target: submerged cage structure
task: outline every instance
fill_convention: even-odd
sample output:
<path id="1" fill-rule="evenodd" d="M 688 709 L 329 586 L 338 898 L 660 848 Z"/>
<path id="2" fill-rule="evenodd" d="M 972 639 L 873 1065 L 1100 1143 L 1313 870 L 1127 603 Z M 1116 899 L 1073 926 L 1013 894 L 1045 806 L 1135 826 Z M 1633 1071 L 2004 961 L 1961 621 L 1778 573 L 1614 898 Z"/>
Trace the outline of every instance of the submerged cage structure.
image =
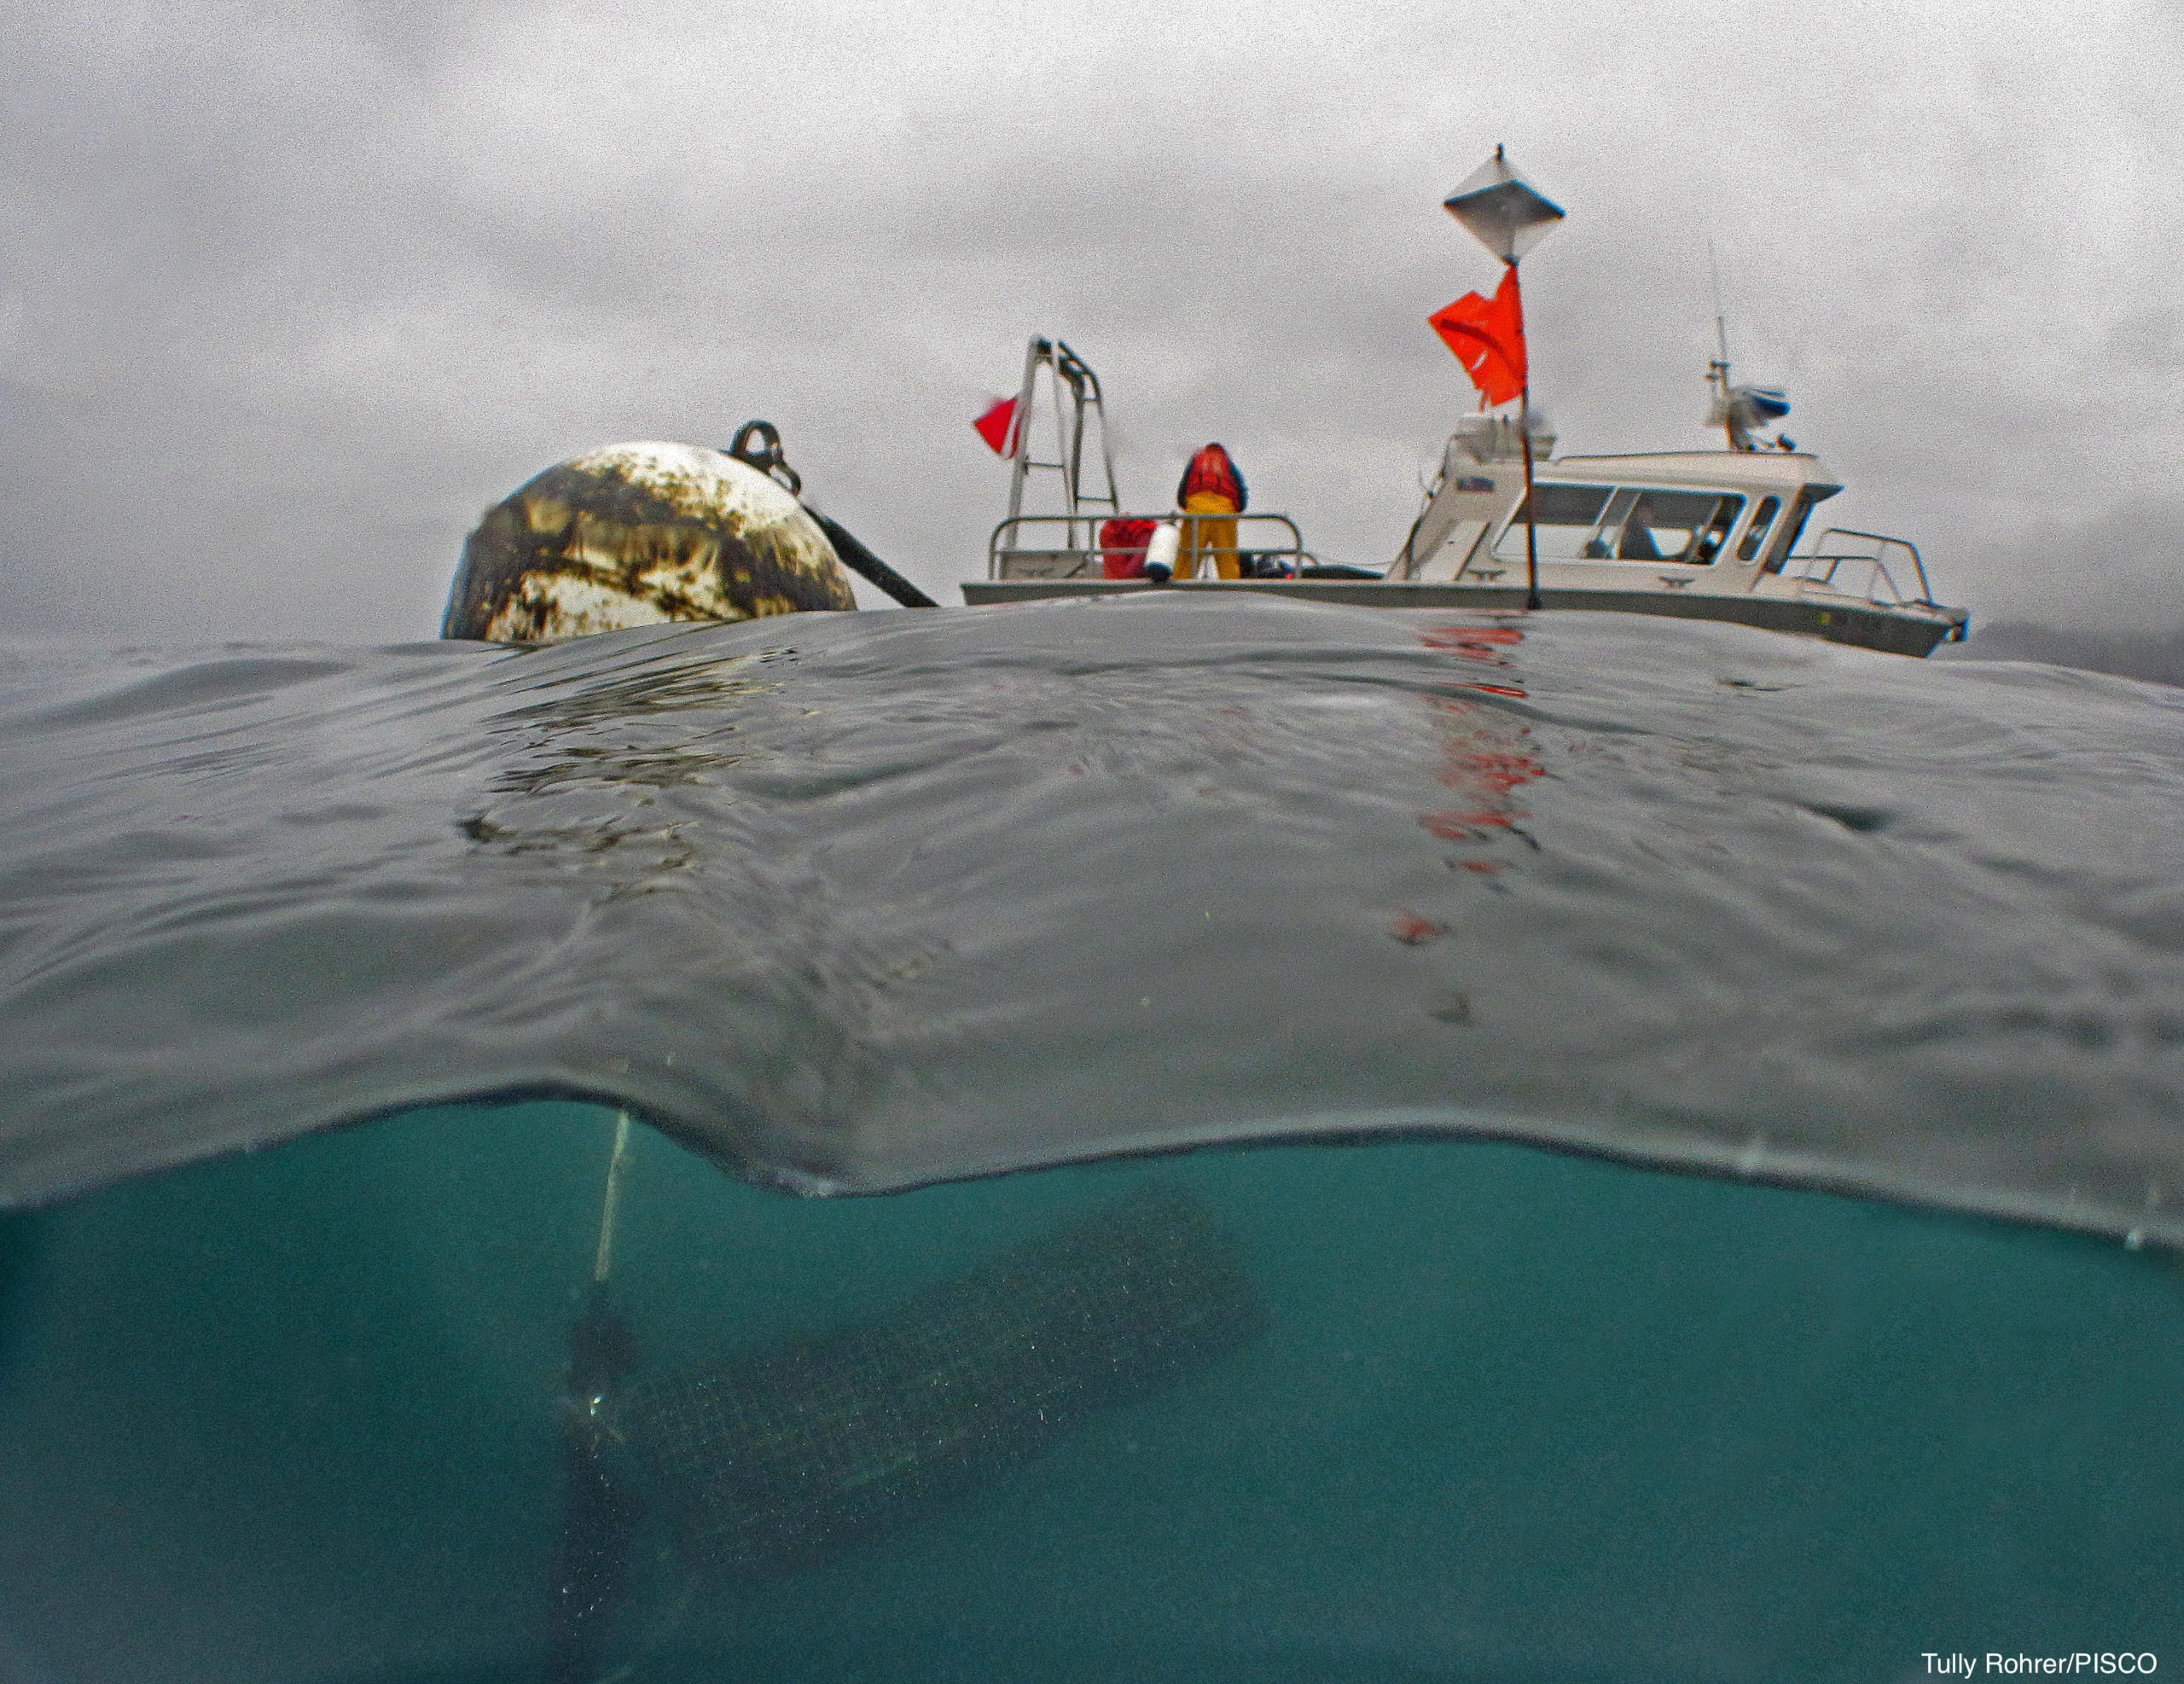
<path id="1" fill-rule="evenodd" d="M 885 1318 L 735 1356 L 711 1368 L 637 1384 L 619 1400 L 617 1417 L 688 1560 L 712 1575 L 748 1578 L 816 1564 L 855 1544 L 921 1518 L 964 1491 L 1035 1455 L 1095 1411 L 1152 1395 L 1259 1336 L 1269 1320 L 1263 1298 L 1205 1206 L 1179 1192 L 1138 1192 L 1055 1234 L 1018 1246 L 960 1278 L 910 1297 Z"/>

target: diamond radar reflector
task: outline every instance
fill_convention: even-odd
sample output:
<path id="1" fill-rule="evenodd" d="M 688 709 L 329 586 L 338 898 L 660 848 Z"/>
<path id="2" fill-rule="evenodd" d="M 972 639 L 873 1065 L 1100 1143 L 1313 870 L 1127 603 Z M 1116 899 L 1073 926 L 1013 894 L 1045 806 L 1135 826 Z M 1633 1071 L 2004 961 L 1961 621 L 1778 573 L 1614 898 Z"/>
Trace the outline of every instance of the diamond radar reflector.
<path id="1" fill-rule="evenodd" d="M 1521 259 L 1565 215 L 1564 211 L 1520 178 L 1510 166 L 1502 148 L 1442 201 L 1448 212 L 1505 263 Z"/>

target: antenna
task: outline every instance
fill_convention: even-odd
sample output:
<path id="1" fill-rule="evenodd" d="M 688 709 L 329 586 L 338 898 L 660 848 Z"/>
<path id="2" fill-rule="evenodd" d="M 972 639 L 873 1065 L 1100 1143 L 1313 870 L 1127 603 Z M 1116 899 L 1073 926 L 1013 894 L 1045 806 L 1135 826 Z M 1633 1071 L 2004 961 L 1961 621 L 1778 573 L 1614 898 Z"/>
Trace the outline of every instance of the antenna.
<path id="1" fill-rule="evenodd" d="M 1714 394 L 1706 425 L 1722 427 L 1731 451 L 1749 451 L 1762 448 L 1754 437 L 1760 429 L 1778 422 L 1791 412 L 1787 396 L 1780 389 L 1732 386 L 1718 258 L 1711 235 L 1707 242 L 1716 315 L 1718 356 L 1710 363 L 1706 380 Z M 1786 450 L 1795 450 L 1795 444 L 1778 432 L 1771 447 Z"/>
<path id="2" fill-rule="evenodd" d="M 1713 300 L 1715 306 L 1719 363 L 1726 373 L 1729 361 L 1718 257 L 1714 241 L 1710 235 L 1707 242 Z"/>
<path id="3" fill-rule="evenodd" d="M 1707 245 L 1717 339 L 1717 357 L 1709 363 L 1706 380 L 1715 393 L 1710 422 L 1724 427 L 1731 450 L 1749 448 L 1748 438 L 1741 438 L 1735 417 L 1730 383 L 1730 364 L 1717 251 L 1713 238 L 1708 235 Z"/>

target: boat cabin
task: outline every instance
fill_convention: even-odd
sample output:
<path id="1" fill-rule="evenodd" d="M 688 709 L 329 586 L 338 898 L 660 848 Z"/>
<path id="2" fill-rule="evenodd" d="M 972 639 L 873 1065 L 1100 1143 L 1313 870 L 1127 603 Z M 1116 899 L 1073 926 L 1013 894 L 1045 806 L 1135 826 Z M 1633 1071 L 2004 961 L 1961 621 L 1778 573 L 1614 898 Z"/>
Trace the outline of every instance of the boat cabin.
<path id="1" fill-rule="evenodd" d="M 1842 490 L 1813 455 L 1794 451 L 1692 451 L 1547 459 L 1553 436 L 1534 433 L 1537 559 L 1558 584 L 1621 589 L 1651 582 L 1661 589 L 1752 589 L 1762 574 L 1780 574 L 1815 505 Z M 1388 573 L 1391 579 L 1490 584 L 1524 578 L 1527 542 L 1521 445 L 1513 422 L 1483 416 L 1450 438 L 1435 491 Z"/>

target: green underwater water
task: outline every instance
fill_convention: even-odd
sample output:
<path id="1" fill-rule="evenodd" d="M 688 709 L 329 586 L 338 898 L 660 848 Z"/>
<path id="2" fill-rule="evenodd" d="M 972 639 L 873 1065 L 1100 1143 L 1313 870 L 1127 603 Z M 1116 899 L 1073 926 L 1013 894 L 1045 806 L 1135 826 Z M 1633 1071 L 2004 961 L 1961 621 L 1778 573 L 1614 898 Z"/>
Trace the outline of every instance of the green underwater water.
<path id="1" fill-rule="evenodd" d="M 601 1649 L 600 1677 L 888 1681 L 1896 1679 L 1926 1675 L 1923 1652 L 2146 1651 L 2184 1665 L 2184 1270 L 2157 1251 L 1813 1193 L 1660 1174 L 1513 1146 L 1423 1140 L 1227 1150 L 1060 1169 L 862 1199 L 802 1200 L 746 1186 L 642 1127 L 623 1183 L 612 1288 L 636 1337 L 638 1375 L 670 1373 L 904 1310 L 1004 1250 L 1080 1220 L 1141 1183 L 1195 1199 L 1214 1217 L 1269 1309 L 1267 1333 L 828 1561 L 737 1583 L 693 1578 L 656 1519 L 639 1525 L 628 1603 Z M 560 1511 L 566 1342 L 591 1265 L 614 1112 L 571 1102 L 428 1110 L 138 1182 L 0 1224 L 0 1677 L 69 1684 L 520 1680 L 542 1677 Z"/>

